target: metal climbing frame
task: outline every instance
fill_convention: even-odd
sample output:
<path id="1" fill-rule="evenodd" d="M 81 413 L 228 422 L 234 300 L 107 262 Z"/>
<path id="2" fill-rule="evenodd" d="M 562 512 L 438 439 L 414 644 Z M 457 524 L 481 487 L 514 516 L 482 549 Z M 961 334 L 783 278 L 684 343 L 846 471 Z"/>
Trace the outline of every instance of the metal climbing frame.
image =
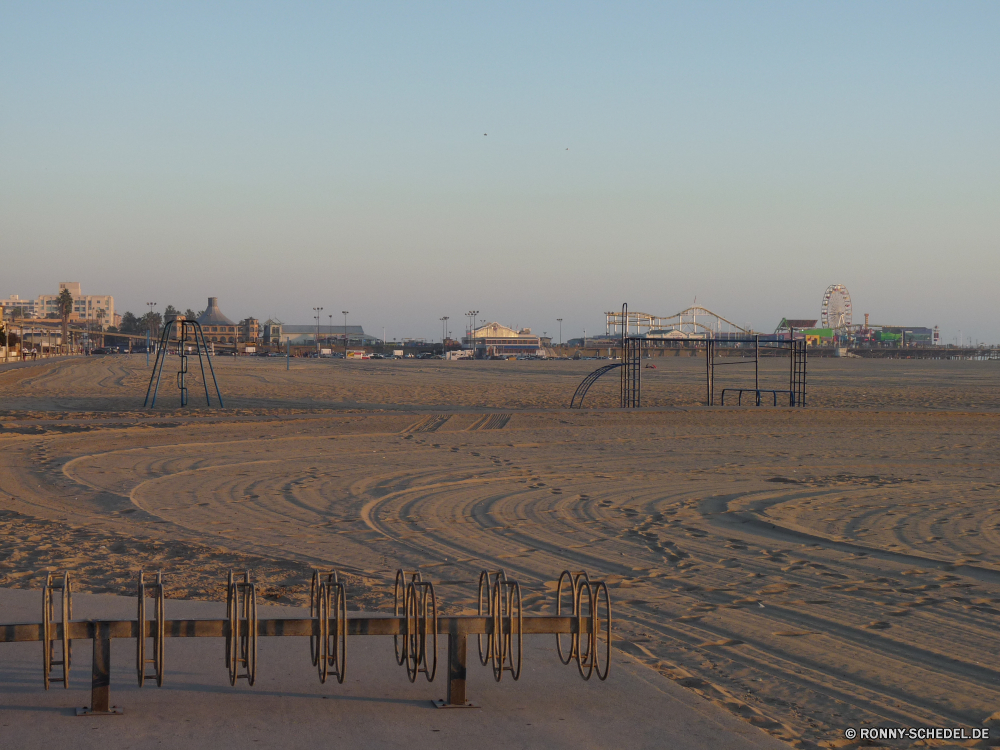
<path id="1" fill-rule="evenodd" d="M 150 584 L 140 571 L 137 590 L 138 608 L 136 620 L 72 620 L 70 574 L 58 578 L 49 573 L 43 593 L 43 617 L 40 623 L 0 624 L 0 642 L 42 641 L 44 688 L 49 689 L 51 668 L 62 666 L 62 686 L 69 687 L 72 640 L 93 640 L 93 661 L 91 707 L 77 710 L 78 715 L 106 715 L 123 713 L 110 703 L 110 659 L 112 639 L 136 639 L 136 667 L 139 687 L 154 677 L 158 688 L 164 681 L 164 643 L 166 638 L 212 637 L 225 639 L 225 659 L 231 685 L 244 678 L 253 687 L 257 671 L 257 648 L 259 637 L 287 636 L 308 638 L 312 666 L 317 667 L 321 684 L 331 676 L 344 682 L 348 636 L 393 635 L 397 665 L 404 666 L 411 683 L 421 674 L 433 682 L 438 668 L 438 636 L 447 636 L 447 698 L 432 702 L 439 708 L 475 707 L 466 696 L 468 636 L 477 636 L 480 664 L 491 667 L 496 682 L 508 673 L 516 682 L 521 674 L 524 635 L 556 634 L 559 659 L 567 666 L 574 661 L 585 681 L 595 674 L 602 681 L 608 677 L 611 658 L 612 622 L 609 588 L 582 571 L 562 571 L 557 583 L 555 615 L 534 615 L 523 612 L 521 587 L 502 570 L 480 573 L 477 615 L 439 616 L 434 586 L 416 573 L 399 570 L 396 575 L 393 616 L 347 616 L 345 588 L 335 572 L 313 572 L 308 618 L 258 619 L 256 588 L 248 571 L 238 577 L 229 571 L 226 619 L 166 620 L 164 611 L 165 589 L 161 573 Z M 153 598 L 152 618 L 147 617 L 146 599 Z M 147 639 L 152 639 L 152 659 L 146 659 Z M 61 645 L 62 661 L 53 659 L 56 646 Z M 57 597 L 62 601 L 58 618 L 54 607 Z M 569 647 L 564 649 L 563 638 L 569 636 Z M 146 674 L 151 663 L 154 674 Z"/>
<path id="2" fill-rule="evenodd" d="M 806 406 L 807 353 L 807 344 L 805 340 L 792 342 L 790 383 L 792 406 Z"/>
<path id="3" fill-rule="evenodd" d="M 606 365 L 587 375 L 581 383 L 577 387 L 571 399 L 570 408 L 582 408 L 583 401 L 589 389 L 599 378 L 608 373 L 623 366 L 622 363 L 613 363 L 615 364 Z"/>
<path id="4" fill-rule="evenodd" d="M 645 339 L 640 336 L 630 336 L 629 332 L 627 304 L 623 304 L 621 316 L 622 326 L 621 343 L 622 361 L 601 367 L 587 375 L 577 387 L 571 399 L 570 408 L 582 408 L 583 400 L 591 386 L 603 375 L 620 368 L 620 400 L 619 404 L 621 408 L 639 408 L 641 404 L 641 358 Z"/>
<path id="5" fill-rule="evenodd" d="M 155 407 L 162 370 L 168 351 L 169 337 L 172 327 L 177 329 L 178 352 L 180 359 L 180 366 L 177 376 L 177 383 L 180 394 L 182 407 L 187 406 L 188 400 L 188 389 L 186 385 L 186 376 L 188 372 L 187 347 L 189 328 L 199 361 L 207 405 L 211 407 L 202 351 L 204 349 L 219 402 L 220 407 L 224 408 L 223 401 L 201 325 L 197 321 L 181 320 L 172 320 L 167 322 L 160 334 L 154 363 L 143 406 Z"/>
<path id="6" fill-rule="evenodd" d="M 722 366 L 754 365 L 754 380 L 753 387 L 725 388 L 721 391 L 720 405 L 725 405 L 726 393 L 736 393 L 738 406 L 742 404 L 743 393 L 753 394 L 755 406 L 763 405 L 762 394 L 771 394 L 773 405 L 777 406 L 779 393 L 788 396 L 790 407 L 806 405 L 807 350 L 805 341 L 760 341 L 760 335 L 737 338 L 731 338 L 724 341 L 705 340 L 706 360 L 706 405 L 713 406 L 715 389 L 715 367 Z M 764 356 L 772 356 L 785 350 L 789 351 L 789 383 L 787 389 L 760 388 L 760 363 L 762 351 L 771 353 Z M 742 358 L 738 361 L 717 362 L 716 358 L 720 344 L 727 346 L 753 344 L 753 359 Z"/>

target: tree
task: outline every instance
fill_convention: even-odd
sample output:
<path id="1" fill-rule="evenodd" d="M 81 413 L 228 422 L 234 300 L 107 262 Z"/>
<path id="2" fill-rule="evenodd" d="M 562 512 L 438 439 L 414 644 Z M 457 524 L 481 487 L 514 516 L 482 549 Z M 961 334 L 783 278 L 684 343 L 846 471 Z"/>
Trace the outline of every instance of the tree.
<path id="1" fill-rule="evenodd" d="M 171 305 L 167 305 L 167 306 L 163 314 L 163 319 L 166 320 L 171 318 L 172 316 L 175 317 L 181 314 L 179 310 L 175 308 Z"/>
<path id="2" fill-rule="evenodd" d="M 120 330 L 122 333 L 131 334 L 135 334 L 139 332 L 139 320 L 131 311 L 126 311 L 122 316 Z"/>
<path id="3" fill-rule="evenodd" d="M 73 296 L 67 288 L 63 288 L 57 299 L 57 308 L 62 321 L 62 343 L 64 350 L 68 351 L 69 334 L 68 333 L 68 324 L 69 318 L 73 311 Z"/>
<path id="4" fill-rule="evenodd" d="M 160 313 L 150 311 L 139 320 L 138 330 L 140 333 L 144 332 L 148 332 L 150 336 L 154 338 L 158 335 L 162 320 Z"/>
<path id="5" fill-rule="evenodd" d="M 103 334 L 104 328 L 104 320 L 107 316 L 106 309 L 98 307 L 95 315 L 97 319 L 99 329 Z M 102 335 L 100 338 L 100 346 L 104 347 L 105 343 L 104 336 Z"/>
<path id="6" fill-rule="evenodd" d="M 191 308 L 185 309 L 184 315 L 186 319 L 191 320 L 196 319 L 197 315 Z"/>

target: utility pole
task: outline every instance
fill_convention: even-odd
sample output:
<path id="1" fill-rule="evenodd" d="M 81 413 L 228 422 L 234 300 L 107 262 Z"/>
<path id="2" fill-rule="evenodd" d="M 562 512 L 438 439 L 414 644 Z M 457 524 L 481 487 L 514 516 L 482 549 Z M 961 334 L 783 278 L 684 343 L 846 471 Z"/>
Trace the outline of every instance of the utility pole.
<path id="1" fill-rule="evenodd" d="M 558 318 L 557 321 L 559 324 L 559 342 L 560 348 L 562 345 L 562 341 L 561 324 L 563 320 L 562 318 Z"/>
<path id="2" fill-rule="evenodd" d="M 343 309 L 342 313 L 344 317 L 344 342 L 345 360 L 347 356 L 348 346 L 347 321 L 348 311 L 344 310 Z"/>
<path id="3" fill-rule="evenodd" d="M 316 320 L 316 342 L 317 357 L 320 351 L 319 332 L 319 326 L 320 314 L 324 308 L 322 307 L 312 307 L 313 311 L 316 312 L 314 316 Z"/>

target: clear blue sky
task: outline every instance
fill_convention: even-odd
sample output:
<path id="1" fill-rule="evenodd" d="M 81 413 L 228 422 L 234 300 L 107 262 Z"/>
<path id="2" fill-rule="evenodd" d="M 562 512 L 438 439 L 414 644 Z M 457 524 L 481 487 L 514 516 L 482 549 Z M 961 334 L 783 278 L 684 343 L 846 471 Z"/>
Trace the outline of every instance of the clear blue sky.
<path id="1" fill-rule="evenodd" d="M 847 284 L 856 310 L 886 324 L 940 325 L 946 341 L 958 333 L 1000 342 L 1000 2 L 585 3 L 52 3 L 5 1 L 0 11 L 0 295 L 52 293 L 60 280 L 80 280 L 86 292 L 114 294 L 120 309 L 141 310 L 146 300 L 198 309 L 214 294 L 229 317 L 276 315 L 287 322 L 306 323 L 319 304 L 378 335 L 439 337 L 441 315 L 460 333 L 464 311 L 553 334 L 562 316 L 564 338 L 603 328 L 603 311 L 621 306 L 666 315 L 697 301 L 729 318 L 770 331 L 782 317 L 818 317 L 822 293 L 831 282 Z"/>

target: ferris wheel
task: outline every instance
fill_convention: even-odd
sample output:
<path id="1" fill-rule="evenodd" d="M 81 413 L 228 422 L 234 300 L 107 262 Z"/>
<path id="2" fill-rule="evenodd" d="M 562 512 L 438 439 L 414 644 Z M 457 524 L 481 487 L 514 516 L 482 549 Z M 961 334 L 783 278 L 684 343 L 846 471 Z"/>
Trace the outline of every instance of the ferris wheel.
<path id="1" fill-rule="evenodd" d="M 845 286 L 841 284 L 835 284 L 828 287 L 823 297 L 821 316 L 821 327 L 835 329 L 852 325 L 852 305 L 849 293 Z"/>

